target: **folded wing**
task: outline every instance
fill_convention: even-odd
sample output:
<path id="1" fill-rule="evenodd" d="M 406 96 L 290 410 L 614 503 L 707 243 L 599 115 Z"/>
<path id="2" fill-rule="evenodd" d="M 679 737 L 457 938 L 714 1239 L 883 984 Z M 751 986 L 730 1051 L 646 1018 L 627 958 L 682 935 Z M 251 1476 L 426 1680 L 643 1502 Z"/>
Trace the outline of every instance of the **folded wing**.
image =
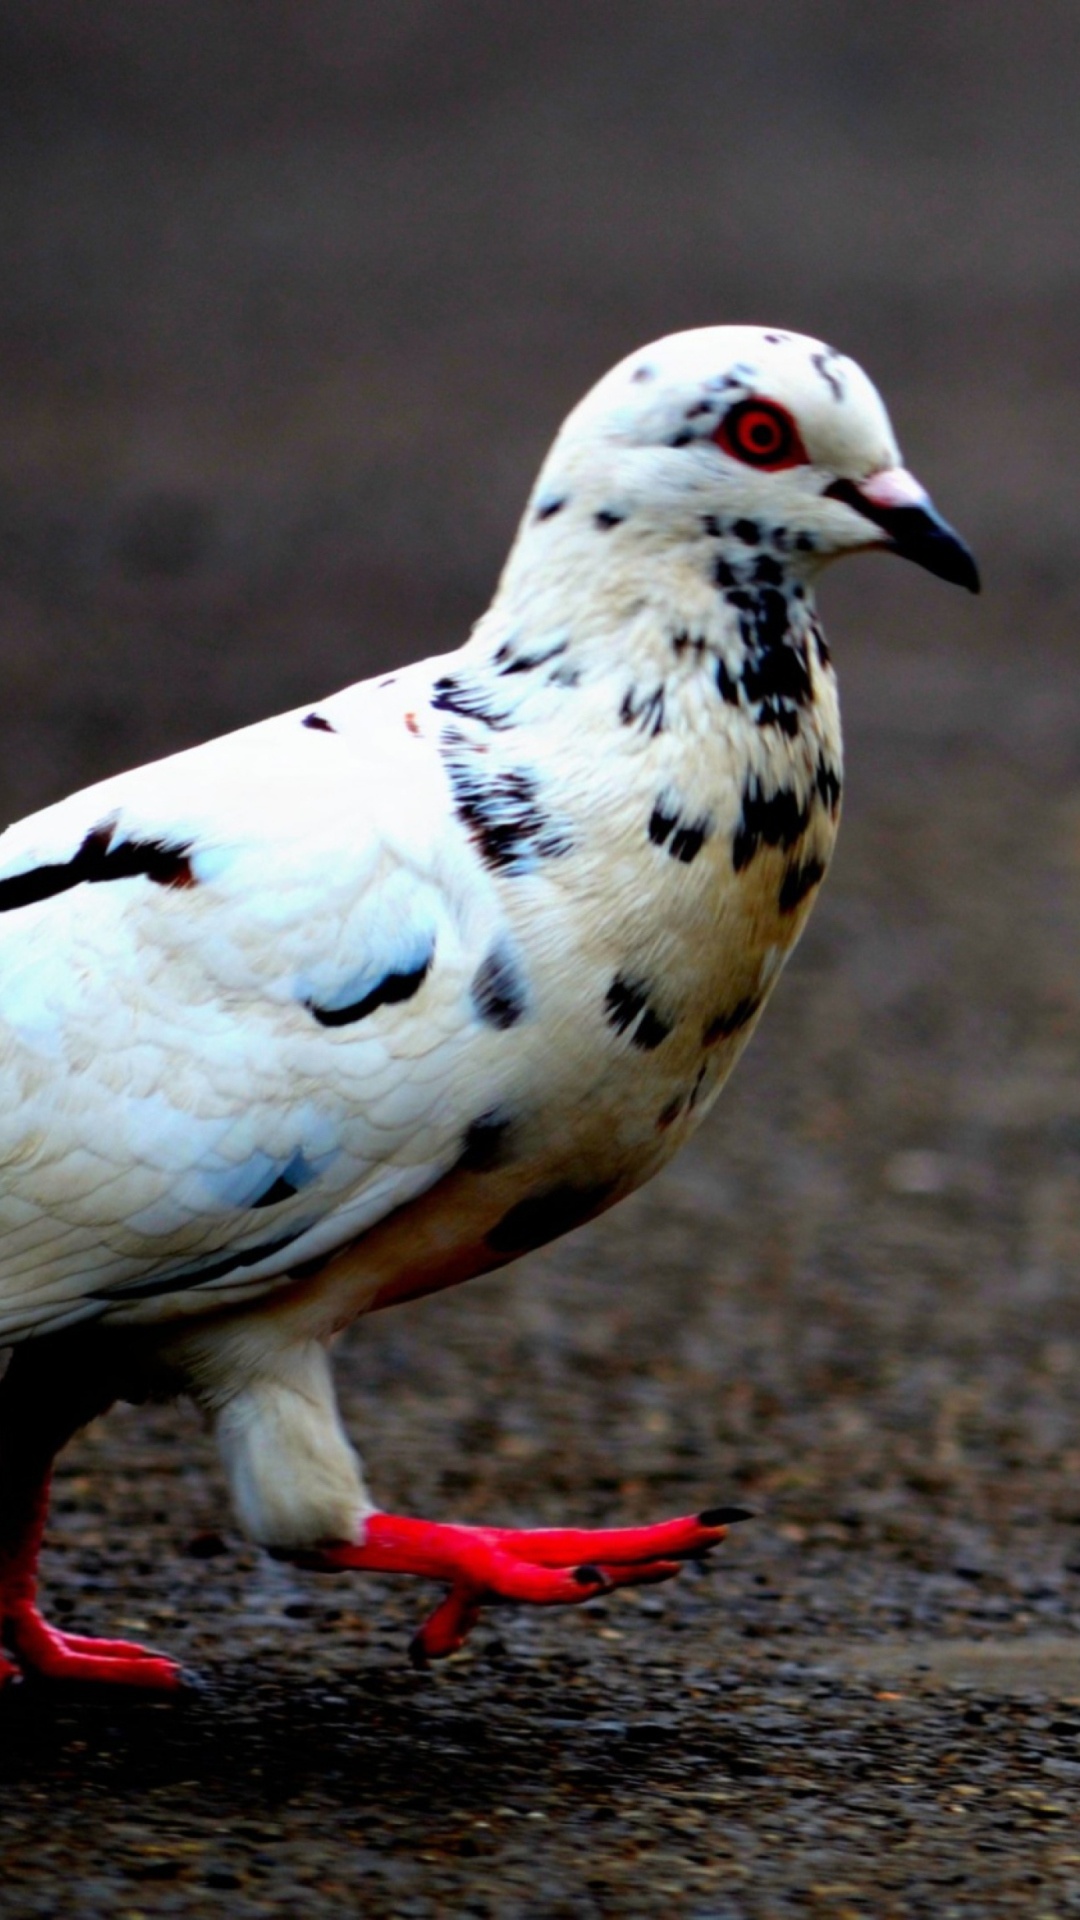
<path id="1" fill-rule="evenodd" d="M 477 1040 L 468 986 L 498 936 L 498 910 L 490 886 L 453 817 L 437 755 L 405 729 L 387 725 L 371 686 L 335 697 L 317 727 L 291 714 L 99 785 L 17 825 L 0 839 L 0 1344 L 102 1315 L 140 1321 L 186 1314 L 275 1287 L 434 1183 L 459 1152 L 461 1060 Z"/>

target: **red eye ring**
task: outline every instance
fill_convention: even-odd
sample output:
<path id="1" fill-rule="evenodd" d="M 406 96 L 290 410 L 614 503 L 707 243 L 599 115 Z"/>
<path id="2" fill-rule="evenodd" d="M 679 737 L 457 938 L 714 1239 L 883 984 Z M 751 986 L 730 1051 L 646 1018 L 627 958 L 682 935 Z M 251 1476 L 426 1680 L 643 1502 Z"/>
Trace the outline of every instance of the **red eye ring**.
<path id="1" fill-rule="evenodd" d="M 786 410 L 772 401 L 748 397 L 732 406 L 720 422 L 713 437 L 722 451 L 759 470 L 774 471 L 808 463 L 808 457 L 793 420 Z"/>

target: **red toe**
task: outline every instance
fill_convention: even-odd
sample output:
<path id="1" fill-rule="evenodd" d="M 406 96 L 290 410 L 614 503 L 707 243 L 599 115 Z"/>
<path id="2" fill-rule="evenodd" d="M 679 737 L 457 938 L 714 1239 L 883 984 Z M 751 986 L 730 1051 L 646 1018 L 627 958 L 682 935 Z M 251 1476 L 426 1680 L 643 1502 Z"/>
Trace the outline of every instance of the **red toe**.
<path id="1" fill-rule="evenodd" d="M 418 1668 L 426 1667 L 430 1661 L 446 1657 L 461 1648 L 477 1621 L 482 1607 L 482 1597 L 474 1590 L 462 1587 L 453 1589 L 435 1609 L 414 1636 L 409 1651 L 411 1663 Z"/>
<path id="2" fill-rule="evenodd" d="M 176 1663 L 134 1643 L 95 1639 L 79 1635 L 68 1635 L 47 1624 L 35 1607 L 27 1605 L 10 1614 L 6 1624 L 7 1640 L 22 1668 L 46 1679 L 130 1686 L 156 1691 L 174 1692 L 183 1685 L 181 1669 Z M 12 1676 L 0 1673 L 0 1679 Z"/>
<path id="3" fill-rule="evenodd" d="M 701 1557 L 725 1538 L 729 1523 L 744 1516 L 740 1510 L 717 1509 L 648 1526 L 608 1529 L 503 1529 L 447 1524 L 376 1512 L 366 1518 L 362 1542 L 336 1545 L 297 1557 L 305 1564 L 326 1569 L 351 1568 L 404 1573 L 447 1582 L 451 1590 L 420 1629 L 413 1642 L 412 1656 L 417 1665 L 448 1655 L 463 1644 L 485 1604 L 504 1600 L 543 1605 L 580 1604 L 623 1585 L 660 1583 L 676 1576 L 687 1558 Z"/>
<path id="4" fill-rule="evenodd" d="M 735 1515 L 743 1517 L 742 1510 L 720 1509 L 643 1526 L 603 1529 L 490 1529 L 501 1545 L 520 1558 L 551 1567 L 586 1561 L 626 1565 L 675 1557 L 682 1558 L 704 1553 L 722 1542 Z"/>

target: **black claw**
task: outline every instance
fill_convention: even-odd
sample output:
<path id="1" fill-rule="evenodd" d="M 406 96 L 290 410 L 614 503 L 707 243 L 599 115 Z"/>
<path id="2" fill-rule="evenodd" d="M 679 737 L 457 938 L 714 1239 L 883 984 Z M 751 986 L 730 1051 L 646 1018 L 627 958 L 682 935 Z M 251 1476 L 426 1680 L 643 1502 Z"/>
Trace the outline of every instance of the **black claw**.
<path id="1" fill-rule="evenodd" d="M 698 1524 L 709 1528 L 733 1525 L 756 1517 L 752 1510 L 736 1506 L 719 1506 L 702 1511 L 697 1517 Z"/>
<path id="2" fill-rule="evenodd" d="M 596 1566 L 586 1564 L 576 1567 L 573 1571 L 572 1576 L 575 1582 L 583 1587 L 598 1585 L 603 1587 L 605 1583 L 601 1570 Z"/>
<path id="3" fill-rule="evenodd" d="M 408 1658 L 414 1669 L 418 1671 L 425 1671 L 429 1668 L 430 1662 L 423 1641 L 422 1631 L 418 1631 L 413 1637 L 408 1648 Z"/>

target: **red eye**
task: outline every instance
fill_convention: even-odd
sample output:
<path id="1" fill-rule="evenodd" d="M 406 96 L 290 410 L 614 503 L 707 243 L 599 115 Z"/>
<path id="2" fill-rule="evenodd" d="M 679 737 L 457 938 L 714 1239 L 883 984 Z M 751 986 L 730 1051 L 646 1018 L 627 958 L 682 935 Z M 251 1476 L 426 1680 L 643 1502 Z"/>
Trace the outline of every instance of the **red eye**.
<path id="1" fill-rule="evenodd" d="M 807 463 L 808 457 L 790 414 L 774 403 L 752 398 L 738 402 L 730 408 L 717 427 L 714 438 L 723 451 L 756 468 L 773 471 Z"/>

